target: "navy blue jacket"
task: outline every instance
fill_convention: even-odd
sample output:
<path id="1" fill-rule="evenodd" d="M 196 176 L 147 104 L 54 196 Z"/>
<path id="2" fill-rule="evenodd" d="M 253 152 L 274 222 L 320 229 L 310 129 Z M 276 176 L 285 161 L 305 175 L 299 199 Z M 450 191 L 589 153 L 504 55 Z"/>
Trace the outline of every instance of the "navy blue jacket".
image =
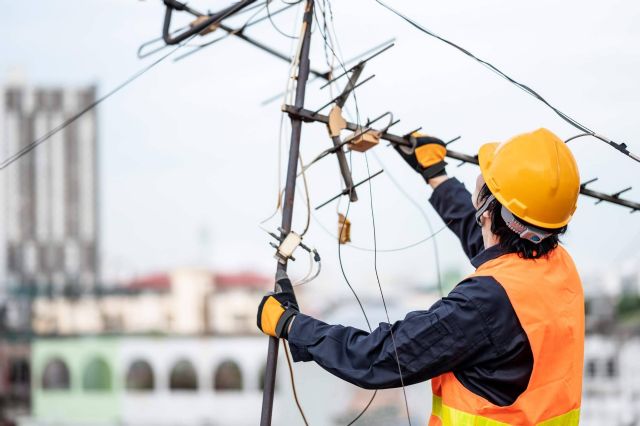
<path id="1" fill-rule="evenodd" d="M 395 322 L 392 327 L 404 384 L 409 385 L 425 381 L 451 370 L 460 382 L 469 390 L 497 405 L 503 406 L 512 404 L 527 387 L 533 366 L 533 355 L 526 335 L 503 287 L 493 277 L 474 277 L 463 280 L 448 294 L 427 310 L 411 312 L 403 320 Z M 288 339 L 294 361 L 314 361 L 332 374 L 358 386 L 369 389 L 393 388 L 401 385 L 389 324 L 382 323 L 370 333 L 356 328 L 339 325 L 330 325 L 301 313 L 293 321 Z M 476 223 L 470 194 L 457 179 L 451 178 L 436 187 L 429 201 L 460 240 L 464 251 L 476 268 L 489 260 L 505 254 L 497 245 L 484 250 L 480 227 Z"/>

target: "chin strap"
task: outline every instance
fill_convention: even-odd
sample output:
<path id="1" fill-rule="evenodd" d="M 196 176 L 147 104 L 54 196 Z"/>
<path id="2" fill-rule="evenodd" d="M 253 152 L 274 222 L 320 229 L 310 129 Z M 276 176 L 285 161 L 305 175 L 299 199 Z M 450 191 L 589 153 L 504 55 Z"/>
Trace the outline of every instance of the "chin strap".
<path id="1" fill-rule="evenodd" d="M 475 216 L 476 223 L 481 227 L 482 227 L 481 217 L 483 213 L 487 210 L 492 201 L 496 200 L 495 196 L 491 195 L 489 197 L 485 199 L 485 200 L 478 210 L 476 211 Z"/>

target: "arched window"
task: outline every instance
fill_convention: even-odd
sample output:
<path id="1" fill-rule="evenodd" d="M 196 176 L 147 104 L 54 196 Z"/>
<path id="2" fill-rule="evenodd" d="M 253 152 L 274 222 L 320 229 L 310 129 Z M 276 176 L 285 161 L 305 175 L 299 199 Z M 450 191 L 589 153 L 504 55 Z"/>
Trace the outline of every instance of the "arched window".
<path id="1" fill-rule="evenodd" d="M 186 360 L 180 360 L 172 367 L 170 374 L 170 390 L 197 390 L 197 378 L 195 369 L 190 361 Z"/>
<path id="2" fill-rule="evenodd" d="M 86 366 L 83 372 L 82 381 L 84 390 L 103 391 L 112 390 L 112 383 L 111 370 L 107 362 L 103 358 L 97 357 L 91 360 Z"/>
<path id="3" fill-rule="evenodd" d="M 148 362 L 144 360 L 136 360 L 129 367 L 126 377 L 126 389 L 138 391 L 153 390 L 154 386 L 154 374 L 152 368 Z"/>
<path id="4" fill-rule="evenodd" d="M 242 390 L 242 373 L 238 365 L 234 361 L 228 360 L 221 363 L 216 370 L 214 376 L 214 389 L 218 391 Z"/>
<path id="5" fill-rule="evenodd" d="M 66 390 L 70 388 L 70 377 L 69 370 L 65 362 L 60 358 L 53 358 L 46 363 L 42 374 L 42 388 L 46 390 Z"/>

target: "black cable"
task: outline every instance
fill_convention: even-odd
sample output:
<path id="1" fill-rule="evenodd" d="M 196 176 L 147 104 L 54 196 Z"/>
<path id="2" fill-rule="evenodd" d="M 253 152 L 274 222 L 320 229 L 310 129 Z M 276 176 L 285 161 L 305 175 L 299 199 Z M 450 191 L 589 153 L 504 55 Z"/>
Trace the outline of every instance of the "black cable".
<path id="1" fill-rule="evenodd" d="M 341 245 L 340 238 L 337 239 L 338 245 L 338 257 L 340 269 L 344 280 L 351 291 L 359 306 L 365 319 L 368 328 L 370 333 L 372 332 L 372 328 L 366 312 L 360 299 L 350 282 L 345 272 L 341 254 Z M 378 390 L 374 390 L 372 396 L 366 405 L 354 419 L 347 424 L 347 426 L 353 425 L 358 419 L 364 415 L 371 405 L 377 394 Z M 346 217 L 339 231 L 339 236 L 341 235 L 347 222 L 348 217 L 351 204 L 351 198 L 349 193 L 349 196 L 347 206 L 344 217 Z M 350 154 L 350 167 L 351 165 L 351 152 Z"/>
<path id="2" fill-rule="evenodd" d="M 444 296 L 444 292 L 441 275 L 441 268 L 439 254 L 439 249 L 435 235 L 447 227 L 446 225 L 439 230 L 435 232 L 432 224 L 427 214 L 419 203 L 416 202 L 406 191 L 388 170 L 380 158 L 374 153 L 374 157 L 383 169 L 387 172 L 387 176 L 400 193 L 418 210 L 423 217 L 431 234 L 433 238 L 433 244 L 437 278 L 438 289 L 441 297 Z"/>
<path id="3" fill-rule="evenodd" d="M 582 137 L 586 137 L 588 136 L 596 138 L 606 142 L 606 138 L 603 137 L 603 136 L 593 133 L 582 133 L 571 137 L 566 140 L 565 139 L 565 144 L 571 141 Z"/>
<path id="4" fill-rule="evenodd" d="M 405 404 L 407 412 L 407 416 L 408 424 L 411 426 L 411 420 L 403 377 L 394 336 L 390 328 L 397 365 L 402 387 Z M 377 272 L 377 251 L 374 237 L 374 263 L 376 275 L 378 280 L 379 288 L 382 298 L 383 306 L 389 322 L 389 316 L 384 296 Z M 329 46 L 326 33 L 323 33 L 318 21 L 319 32 L 320 30 L 326 46 L 332 51 L 332 53 L 345 73 L 347 72 L 346 66 L 336 53 L 332 46 Z M 358 102 L 355 88 L 352 90 L 356 112 L 356 125 L 360 128 L 360 118 Z M 361 303 L 355 292 L 347 280 L 342 263 L 340 253 L 340 241 L 338 241 L 339 249 L 339 257 L 341 269 L 345 280 L 354 294 L 364 313 Z M 375 222 L 373 208 L 371 205 L 372 220 L 374 228 L 374 236 L 375 234 Z M 367 170 L 369 174 L 369 184 L 371 189 L 371 177 L 367 159 Z M 323 7 L 323 17 L 326 24 L 326 11 Z M 351 198 L 350 195 L 347 207 L 347 213 L 351 204 Z M 316 23 L 318 20 L 317 15 L 314 13 Z M 345 215 L 345 221 L 343 227 L 346 222 L 347 214 Z M 341 228 L 339 235 L 343 234 Z M 351 164 L 351 151 L 350 153 L 350 162 Z M 330 9 L 330 1 L 328 1 Z M 367 406 L 363 412 L 369 407 Z M 350 164 L 350 170 L 352 168 Z M 370 332 L 371 328 L 369 324 Z"/>
<path id="5" fill-rule="evenodd" d="M 17 152 L 8 157 L 0 163 L 0 170 L 3 170 L 13 163 L 29 153 L 54 135 L 68 126 L 85 114 L 141 76 L 159 64 L 191 40 L 196 35 L 193 35 L 178 45 L 166 54 L 135 73 L 113 89 L 61 123 L 49 131 L 39 138 L 30 143 Z"/>
<path id="6" fill-rule="evenodd" d="M 345 282 L 354 296 L 362 312 L 370 332 L 372 332 L 372 328 L 362 303 L 359 297 L 349 281 L 345 272 L 341 254 L 341 245 L 338 237 L 338 257 L 340 269 Z M 328 42 L 327 34 L 322 31 L 315 9 L 314 10 L 314 16 L 320 32 L 323 38 L 325 49 L 328 47 L 331 51 L 334 57 L 338 62 L 344 71 L 346 72 L 346 68 L 344 64 L 340 59 Z M 363 416 L 370 407 L 377 395 L 378 390 L 375 389 L 370 399 L 363 409 L 357 414 L 355 418 L 348 423 L 347 426 L 351 426 Z M 340 231 L 339 235 L 341 235 L 348 218 L 351 202 L 351 193 L 349 193 L 349 199 L 345 215 L 345 220 Z M 350 151 L 349 156 L 349 168 L 352 169 L 352 154 Z M 359 114 L 357 114 L 356 121 L 359 126 Z M 322 11 L 326 22 L 326 15 L 323 7 Z M 354 102 L 355 100 L 355 89 L 354 91 Z M 358 110 L 357 103 L 356 104 L 356 111 Z"/>
<path id="7" fill-rule="evenodd" d="M 368 182 L 369 189 L 371 214 L 373 234 L 374 254 L 374 270 L 384 308 L 393 345 L 397 365 L 404 398 L 408 424 L 411 426 L 411 421 L 407 397 L 402 373 L 402 369 L 399 361 L 399 357 L 391 322 L 382 288 L 377 265 L 377 238 L 373 200 L 373 195 L 371 179 Z M 371 176 L 367 153 L 364 153 L 367 172 L 369 176 Z"/>
<path id="8" fill-rule="evenodd" d="M 295 40 L 298 39 L 298 36 L 293 36 L 286 33 L 279 28 L 275 23 L 272 18 L 271 11 L 270 13 L 269 5 L 272 0 L 268 0 L 266 1 L 266 5 L 267 15 L 269 20 L 274 29 L 283 36 L 287 38 Z M 303 0 L 298 0 L 297 2 L 291 3 L 285 3 L 289 5 L 294 5 L 301 2 Z"/>
<path id="9" fill-rule="evenodd" d="M 524 84 L 517 81 L 487 61 L 476 56 L 466 49 L 436 34 L 379 0 L 374 0 L 379 4 L 422 32 L 441 41 L 465 54 L 485 66 L 490 70 L 538 100 L 547 106 L 566 122 L 581 131 L 595 137 L 634 160 L 640 162 L 640 157 L 630 152 L 627 148 L 626 144 L 614 142 L 610 139 L 603 136 L 596 136 L 595 132 L 552 105 L 536 91 Z"/>

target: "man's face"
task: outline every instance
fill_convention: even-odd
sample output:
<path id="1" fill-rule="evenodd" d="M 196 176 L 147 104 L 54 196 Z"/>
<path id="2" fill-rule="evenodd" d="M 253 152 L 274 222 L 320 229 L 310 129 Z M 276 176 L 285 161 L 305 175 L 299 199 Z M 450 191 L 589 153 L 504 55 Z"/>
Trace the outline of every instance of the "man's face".
<path id="1" fill-rule="evenodd" d="M 485 182 L 481 174 L 479 174 L 476 180 L 476 186 L 472 196 L 472 202 L 475 209 L 478 210 L 480 206 L 478 204 L 478 197 L 479 193 L 483 186 L 484 186 Z"/>

